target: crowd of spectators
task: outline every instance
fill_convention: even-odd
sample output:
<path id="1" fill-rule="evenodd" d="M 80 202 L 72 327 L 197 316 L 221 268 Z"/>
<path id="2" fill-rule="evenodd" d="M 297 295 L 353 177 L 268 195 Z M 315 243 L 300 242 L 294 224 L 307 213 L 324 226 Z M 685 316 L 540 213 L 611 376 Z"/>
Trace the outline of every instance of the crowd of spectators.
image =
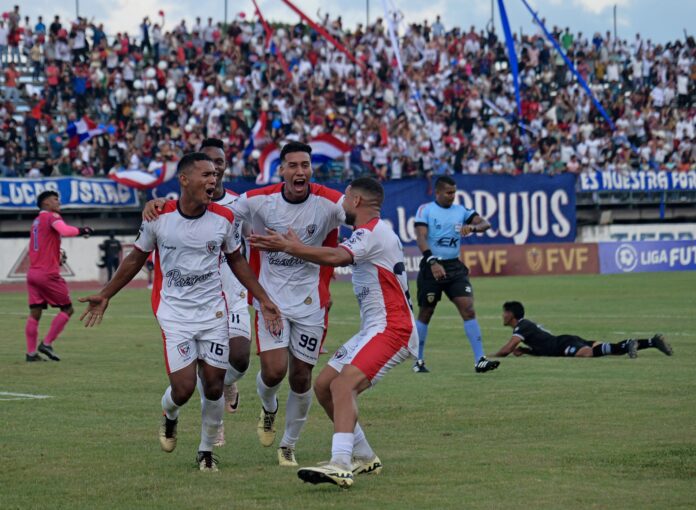
<path id="1" fill-rule="evenodd" d="M 344 27 L 341 18 L 320 17 L 322 25 L 354 55 L 358 65 L 305 24 L 275 24 L 271 42 L 260 21 L 239 15 L 227 26 L 209 19 L 167 24 L 163 12 L 142 21 L 138 34 L 108 33 L 108 27 L 80 17 L 74 21 L 23 17 L 18 6 L 0 19 L 0 62 L 2 66 L 3 101 L 0 107 L 0 176 L 103 175 L 113 168 L 155 169 L 197 146 L 207 136 L 225 140 L 229 162 L 226 179 L 253 179 L 258 172 L 258 155 L 264 144 L 309 139 L 321 133 L 330 133 L 354 148 L 344 160 L 316 170 L 321 179 L 345 179 L 369 173 L 383 180 L 451 173 L 553 174 L 597 170 L 696 170 L 696 45 L 690 36 L 660 44 L 637 35 L 630 41 L 614 38 L 610 33 L 590 35 L 553 27 L 552 32 L 616 124 L 612 132 L 541 32 L 515 36 L 519 54 L 523 120 L 518 118 L 504 41 L 493 31 L 446 26 L 441 19 L 406 26 L 398 12 L 391 21 L 398 31 L 405 74 L 399 72 L 385 19 L 378 19 L 368 26 Z M 69 123 L 87 116 L 105 132 L 75 147 L 65 133 Z M 267 112 L 267 128 L 251 154 L 245 155 L 251 129 L 263 110 Z"/>

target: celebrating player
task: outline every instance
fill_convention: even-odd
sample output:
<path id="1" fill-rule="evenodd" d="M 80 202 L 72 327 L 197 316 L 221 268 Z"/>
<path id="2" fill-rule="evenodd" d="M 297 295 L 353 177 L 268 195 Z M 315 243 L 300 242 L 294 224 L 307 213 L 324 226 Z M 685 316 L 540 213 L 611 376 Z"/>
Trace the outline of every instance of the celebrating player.
<path id="1" fill-rule="evenodd" d="M 27 283 L 30 314 L 27 320 L 25 331 L 27 350 L 25 358 L 27 362 L 45 361 L 37 352 L 38 328 L 43 309 L 50 305 L 61 310 L 52 321 L 48 333 L 38 347 L 38 351 L 54 361 L 59 361 L 60 358 L 53 348 L 53 343 L 64 329 L 74 311 L 66 282 L 60 275 L 60 267 L 63 263 L 65 255 L 61 248 L 61 237 L 74 237 L 81 234 L 87 237 L 92 233 L 92 229 L 88 227 L 77 228 L 66 224 L 59 213 L 61 204 L 59 194 L 54 191 L 45 191 L 38 195 L 37 203 L 40 213 L 33 222 L 30 235 L 29 252 L 30 266 L 27 273 Z"/>
<path id="2" fill-rule="evenodd" d="M 302 480 L 312 483 L 332 483 L 348 489 L 352 484 L 354 475 L 381 472 L 382 464 L 371 448 L 357 420 L 357 407 L 356 396 L 375 384 L 392 368 L 415 354 L 417 341 L 415 323 L 410 304 L 406 274 L 401 243 L 388 224 L 380 220 L 380 211 L 384 196 L 383 187 L 372 178 L 358 178 L 348 187 L 343 204 L 347 223 L 356 226 L 352 236 L 338 247 L 318 247 L 306 245 L 291 229 L 282 235 L 269 229 L 267 236 L 251 235 L 252 245 L 274 253 L 281 252 L 318 264 L 333 266 L 346 266 L 354 263 L 353 286 L 360 308 L 361 330 L 338 350 L 316 380 L 315 389 L 318 400 L 334 423 L 331 462 L 313 467 L 299 469 L 298 475 Z"/>
<path id="3" fill-rule="evenodd" d="M 521 302 L 514 301 L 503 303 L 503 324 L 513 329 L 512 337 L 494 356 L 504 357 L 512 353 L 517 356 L 527 354 L 539 356 L 584 357 L 599 357 L 607 355 L 623 355 L 628 354 L 630 358 L 636 358 L 638 349 L 655 348 L 670 357 L 673 353 L 672 347 L 660 333 L 649 339 L 627 339 L 617 343 L 608 343 L 597 341 L 589 341 L 574 335 L 563 335 L 555 336 L 537 324 L 525 318 L 525 310 Z M 529 347 L 520 346 L 521 342 Z"/>
<path id="4" fill-rule="evenodd" d="M 312 400 L 311 385 L 312 369 L 317 362 L 325 329 L 326 309 L 329 299 L 328 285 L 333 271 L 283 253 L 271 252 L 259 253 L 252 249 L 251 266 L 259 269 L 259 280 L 277 302 L 283 317 L 283 332 L 281 337 L 277 337 L 265 327 L 263 311 L 255 299 L 257 335 L 257 350 L 260 357 L 261 369 L 257 376 L 257 392 L 263 404 L 256 429 L 261 445 L 268 447 L 274 444 L 276 435 L 275 420 L 278 408 L 277 395 L 280 385 L 288 372 L 290 388 L 286 405 L 285 430 L 277 451 L 279 466 L 297 466 L 295 447 L 307 418 Z M 304 242 L 313 246 L 337 245 L 337 228 L 344 222 L 344 213 L 340 203 L 343 194 L 320 185 L 310 183 L 312 174 L 310 145 L 292 141 L 282 148 L 279 171 L 284 182 L 250 191 L 230 205 L 235 217 L 254 231 L 263 234 L 267 227 L 282 233 L 293 227 Z M 148 217 L 156 216 L 156 211 L 148 210 Z"/>
<path id="5" fill-rule="evenodd" d="M 229 365 L 226 372 L 224 388 L 225 408 L 230 414 L 237 411 L 239 403 L 239 394 L 236 382 L 243 377 L 249 365 L 250 343 L 250 321 L 246 296 L 246 290 L 227 267 L 224 266 L 220 269 L 228 312 L 230 334 Z M 201 142 L 200 151 L 211 158 L 217 172 L 216 186 L 212 201 L 221 206 L 229 208 L 238 199 L 239 195 L 223 187 L 222 180 L 227 163 L 222 140 L 210 138 Z M 143 212 L 143 220 L 155 220 L 158 215 L 158 210 L 162 209 L 167 202 L 163 198 L 147 202 Z M 221 426 L 214 446 L 221 446 L 225 444 L 224 431 L 224 425 Z M 245 241 L 241 234 L 244 227 L 237 218 L 235 222 L 240 242 Z"/>
<path id="6" fill-rule="evenodd" d="M 469 269 L 460 261 L 460 237 L 475 233 L 482 233 L 490 228 L 490 224 L 475 211 L 454 203 L 456 192 L 456 182 L 448 176 L 437 178 L 435 185 L 435 201 L 419 206 L 415 220 L 415 224 L 418 246 L 423 255 L 417 279 L 417 296 L 419 311 L 416 323 L 419 338 L 418 359 L 413 368 L 414 372 L 421 373 L 429 372 L 424 363 L 424 351 L 428 330 L 428 325 L 444 290 L 447 296 L 456 306 L 464 322 L 464 330 L 474 354 L 475 372 L 485 372 L 496 369 L 499 365 L 499 361 L 486 359 L 483 347 L 480 328 L 475 313 L 472 287 L 468 277 Z"/>
<path id="7" fill-rule="evenodd" d="M 223 415 L 223 383 L 229 356 L 229 336 L 228 321 L 220 274 L 221 252 L 225 254 L 226 261 L 233 273 L 257 298 L 269 331 L 280 334 L 280 312 L 257 281 L 240 251 L 234 216 L 229 210 L 212 202 L 215 189 L 217 172 L 210 158 L 203 153 L 191 153 L 181 159 L 177 168 L 181 190 L 181 200 L 168 202 L 157 221 L 143 223 L 133 251 L 126 257 L 111 281 L 96 295 L 79 299 L 90 304 L 80 319 L 87 317 L 86 326 L 92 326 L 100 322 L 110 299 L 134 277 L 142 267 L 151 251 L 155 250 L 156 279 L 152 295 L 153 310 L 162 330 L 165 352 L 165 361 L 170 383 L 162 398 L 163 417 L 160 429 L 160 444 L 164 451 L 171 452 L 175 449 L 179 409 L 189 400 L 196 386 L 197 370 L 201 376 L 204 392 L 202 411 L 201 439 L 197 459 L 201 471 L 217 471 L 217 466 L 211 452 Z"/>

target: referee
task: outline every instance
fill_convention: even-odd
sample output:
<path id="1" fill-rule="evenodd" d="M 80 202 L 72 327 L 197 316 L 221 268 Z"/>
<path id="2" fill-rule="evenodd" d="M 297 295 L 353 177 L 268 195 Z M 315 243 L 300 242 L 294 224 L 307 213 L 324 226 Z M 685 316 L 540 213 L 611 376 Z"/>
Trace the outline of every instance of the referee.
<path id="1" fill-rule="evenodd" d="M 451 177 L 444 176 L 437 179 L 435 186 L 435 201 L 424 204 L 419 207 L 415 220 L 417 243 L 423 255 L 417 280 L 417 296 L 419 312 L 416 324 L 419 337 L 419 347 L 418 360 L 413 368 L 414 372 L 421 373 L 430 372 L 425 366 L 424 355 L 428 326 L 443 291 L 456 306 L 463 320 L 464 330 L 474 353 L 475 372 L 485 372 L 496 369 L 499 365 L 499 361 L 491 361 L 486 358 L 483 349 L 480 328 L 475 315 L 472 287 L 468 277 L 469 269 L 459 260 L 460 238 L 473 233 L 481 233 L 490 228 L 490 224 L 473 210 L 454 204 L 457 189 L 455 181 Z"/>

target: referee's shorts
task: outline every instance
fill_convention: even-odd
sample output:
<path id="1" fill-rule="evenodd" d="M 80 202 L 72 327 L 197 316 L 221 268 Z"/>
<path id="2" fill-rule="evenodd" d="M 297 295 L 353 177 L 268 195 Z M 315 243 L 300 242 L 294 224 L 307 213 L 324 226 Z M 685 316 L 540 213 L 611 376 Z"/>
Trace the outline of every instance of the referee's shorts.
<path id="1" fill-rule="evenodd" d="M 473 290 L 468 277 L 469 273 L 468 269 L 458 258 L 452 259 L 441 260 L 440 263 L 444 268 L 447 276 L 441 280 L 437 280 L 433 277 L 431 266 L 423 259 L 420 264 L 420 268 L 417 279 L 417 299 L 419 307 L 434 307 L 441 299 L 443 291 L 450 300 L 457 297 L 473 297 Z"/>

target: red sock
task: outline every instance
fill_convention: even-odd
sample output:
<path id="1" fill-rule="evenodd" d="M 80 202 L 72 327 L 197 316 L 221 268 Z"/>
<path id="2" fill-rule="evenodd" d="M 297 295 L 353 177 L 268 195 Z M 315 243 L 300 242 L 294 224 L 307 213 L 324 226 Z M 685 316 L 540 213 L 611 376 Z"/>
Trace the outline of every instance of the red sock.
<path id="1" fill-rule="evenodd" d="M 63 330 L 70 318 L 70 315 L 62 311 L 61 311 L 52 321 L 48 332 L 44 340 L 44 345 L 51 345 L 55 341 L 58 336 Z"/>
<path id="2" fill-rule="evenodd" d="M 25 330 L 26 341 L 27 349 L 27 354 L 33 354 L 36 352 L 38 336 L 38 322 L 33 316 L 29 316 L 26 323 Z"/>

